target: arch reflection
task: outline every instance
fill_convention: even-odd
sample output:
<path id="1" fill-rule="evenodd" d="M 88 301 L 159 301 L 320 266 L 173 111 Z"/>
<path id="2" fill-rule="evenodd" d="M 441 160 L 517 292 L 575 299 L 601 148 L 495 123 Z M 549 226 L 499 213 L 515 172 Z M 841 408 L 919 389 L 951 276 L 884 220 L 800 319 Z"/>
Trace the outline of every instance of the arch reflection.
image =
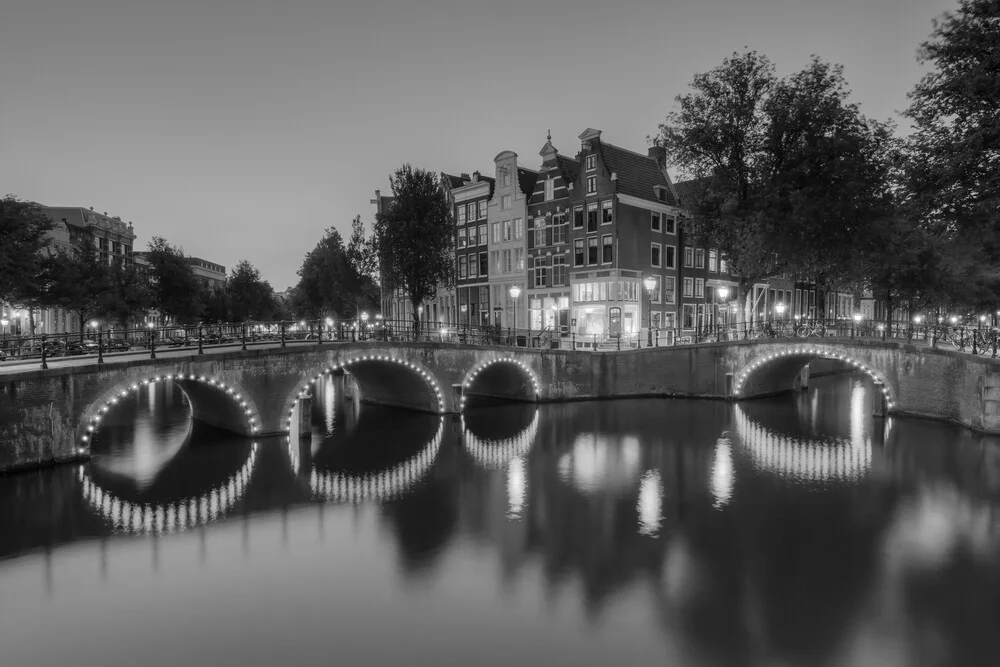
<path id="1" fill-rule="evenodd" d="M 532 406 L 526 410 L 523 406 L 507 406 L 467 412 L 462 416 L 463 434 L 463 442 L 466 450 L 481 469 L 498 469 L 503 468 L 513 461 L 528 454 L 534 444 L 538 430 L 539 416 L 537 407 Z"/>

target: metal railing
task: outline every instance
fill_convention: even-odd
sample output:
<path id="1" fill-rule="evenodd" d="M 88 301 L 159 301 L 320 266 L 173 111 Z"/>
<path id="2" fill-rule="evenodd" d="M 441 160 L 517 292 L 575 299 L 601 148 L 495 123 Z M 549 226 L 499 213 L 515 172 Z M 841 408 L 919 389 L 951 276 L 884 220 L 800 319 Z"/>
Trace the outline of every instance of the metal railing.
<path id="1" fill-rule="evenodd" d="M 0 363 L 39 360 L 43 369 L 53 357 L 96 356 L 98 364 L 106 357 L 148 351 L 149 358 L 156 359 L 157 351 L 187 349 L 202 355 L 206 349 L 240 345 L 241 350 L 256 346 L 282 346 L 364 341 L 385 342 L 438 342 L 464 345 L 607 351 L 746 340 L 846 338 L 893 340 L 957 350 L 996 358 L 1000 335 L 997 328 L 984 326 L 924 325 L 902 322 L 883 323 L 848 319 L 824 320 L 776 320 L 695 327 L 655 328 L 620 333 L 580 333 L 568 327 L 549 327 L 538 330 L 421 322 L 418 328 L 409 320 L 343 321 L 311 320 L 268 322 L 247 322 L 160 326 L 125 329 L 90 328 L 80 332 L 29 336 L 0 335 Z"/>

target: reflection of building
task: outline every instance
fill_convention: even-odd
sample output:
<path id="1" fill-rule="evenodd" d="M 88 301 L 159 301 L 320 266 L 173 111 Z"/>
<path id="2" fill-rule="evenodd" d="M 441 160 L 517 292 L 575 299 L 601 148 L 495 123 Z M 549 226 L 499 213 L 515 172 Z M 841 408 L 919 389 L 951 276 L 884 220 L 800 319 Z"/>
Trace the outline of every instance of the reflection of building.
<path id="1" fill-rule="evenodd" d="M 492 308 L 491 324 L 502 327 L 527 326 L 527 296 L 525 280 L 525 259 L 526 251 L 525 222 L 528 218 L 527 202 L 533 191 L 538 173 L 517 166 L 517 154 L 511 151 L 503 151 L 494 158 L 496 166 L 494 194 L 488 205 L 488 217 L 489 233 L 488 250 L 490 255 L 489 280 Z M 515 301 L 510 295 L 510 289 L 517 285 L 522 295 Z"/>

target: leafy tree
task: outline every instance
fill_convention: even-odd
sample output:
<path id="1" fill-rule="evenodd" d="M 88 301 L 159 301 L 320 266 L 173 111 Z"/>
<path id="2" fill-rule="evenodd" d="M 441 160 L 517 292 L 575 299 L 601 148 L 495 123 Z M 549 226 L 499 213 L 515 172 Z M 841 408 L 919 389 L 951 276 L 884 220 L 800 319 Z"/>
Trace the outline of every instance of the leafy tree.
<path id="1" fill-rule="evenodd" d="M 45 288 L 41 271 L 42 251 L 49 246 L 51 240 L 47 233 L 54 227 L 40 204 L 18 200 L 14 195 L 6 195 L 0 202 L 0 300 L 29 310 L 32 314 L 32 329 L 34 310 L 43 306 Z"/>
<path id="2" fill-rule="evenodd" d="M 275 310 L 273 291 L 269 283 L 261 279 L 260 272 L 246 259 L 240 261 L 232 271 L 227 283 L 225 291 L 232 317 L 235 321 L 257 320 L 268 319 Z"/>
<path id="3" fill-rule="evenodd" d="M 934 68 L 921 79 L 910 94 L 911 104 L 904 114 L 915 123 L 909 146 L 911 153 L 908 174 L 910 202 L 922 223 L 946 242 L 945 265 L 960 286 L 952 298 L 968 305 L 993 305 L 1000 299 L 1000 277 L 996 268 L 1000 263 L 1000 156 L 1000 80 L 1000 5 L 994 0 L 959 0 L 957 10 L 936 21 L 930 39 L 923 44 L 918 59 Z"/>
<path id="4" fill-rule="evenodd" d="M 162 237 L 154 236 L 149 243 L 147 256 L 150 266 L 150 279 L 153 295 L 153 305 L 162 315 L 172 317 L 179 322 L 196 322 L 202 313 L 202 305 L 197 298 L 199 284 L 190 266 L 185 261 L 183 251 L 171 245 Z"/>
<path id="5" fill-rule="evenodd" d="M 104 316 L 108 303 L 108 295 L 114 289 L 109 266 L 101 260 L 92 239 L 88 236 L 83 236 L 70 252 L 61 251 L 48 256 L 43 260 L 42 273 L 45 277 L 47 303 L 77 314 L 82 334 L 89 319 L 96 316 Z"/>
<path id="6" fill-rule="evenodd" d="M 298 273 L 300 280 L 292 296 L 292 308 L 298 316 L 317 318 L 328 316 L 353 317 L 361 310 L 372 307 L 377 301 L 378 289 L 371 277 L 363 273 L 364 265 L 365 244 L 352 239 L 352 245 L 345 247 L 340 232 L 331 227 L 326 230 L 324 236 L 313 250 L 307 254 Z"/>
<path id="7" fill-rule="evenodd" d="M 149 282 L 133 263 L 127 265 L 119 260 L 107 268 L 108 278 L 108 287 L 99 306 L 102 314 L 110 322 L 116 322 L 123 326 L 128 326 L 141 320 L 151 308 L 153 303 L 153 293 Z"/>
<path id="8" fill-rule="evenodd" d="M 206 322 L 227 322 L 233 320 L 232 311 L 228 291 L 223 289 L 213 289 L 206 285 L 199 285 L 198 299 L 201 305 L 202 320 Z"/>
<path id="9" fill-rule="evenodd" d="M 367 277 L 373 281 L 378 279 L 378 258 L 375 243 L 374 234 L 366 235 L 364 225 L 359 214 L 352 222 L 352 232 L 347 247 L 347 256 L 360 277 Z"/>
<path id="10" fill-rule="evenodd" d="M 406 293 L 412 305 L 415 331 L 419 329 L 419 305 L 435 294 L 439 284 L 451 285 L 454 279 L 453 226 L 449 205 L 433 173 L 405 164 L 389 179 L 394 200 L 386 212 L 378 214 L 374 228 L 375 243 L 385 289 L 390 290 L 400 288 Z"/>

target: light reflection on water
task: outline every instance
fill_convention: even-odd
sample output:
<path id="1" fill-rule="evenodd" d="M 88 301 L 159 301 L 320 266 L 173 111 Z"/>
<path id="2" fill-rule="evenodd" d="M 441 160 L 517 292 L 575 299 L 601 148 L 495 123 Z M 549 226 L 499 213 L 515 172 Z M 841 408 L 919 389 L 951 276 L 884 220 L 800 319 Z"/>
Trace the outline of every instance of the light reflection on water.
<path id="1" fill-rule="evenodd" d="M 307 662 L 357 664 L 572 664 L 795 665 L 868 665 L 995 664 L 1000 620 L 1000 443 L 948 425 L 904 419 L 872 420 L 866 382 L 846 374 L 814 381 L 809 394 L 741 403 L 648 400 L 486 408 L 454 420 L 362 406 L 329 383 L 317 383 L 310 436 L 259 441 L 251 472 L 238 489 L 228 484 L 248 460 L 249 444 L 195 433 L 173 454 L 146 468 L 141 481 L 120 477 L 107 465 L 132 455 L 121 435 L 105 459 L 86 466 L 0 479 L 0 501 L 9 509 L 0 530 L 0 637 L 5 665 L 91 664 L 114 665 L 247 665 Z M 122 411 L 123 434 L 152 417 L 187 429 L 183 400 L 164 412 L 157 400 L 136 405 L 132 427 Z M 190 521 L 191 499 L 205 497 L 205 520 Z M 150 444 L 167 447 L 176 429 Z"/>

